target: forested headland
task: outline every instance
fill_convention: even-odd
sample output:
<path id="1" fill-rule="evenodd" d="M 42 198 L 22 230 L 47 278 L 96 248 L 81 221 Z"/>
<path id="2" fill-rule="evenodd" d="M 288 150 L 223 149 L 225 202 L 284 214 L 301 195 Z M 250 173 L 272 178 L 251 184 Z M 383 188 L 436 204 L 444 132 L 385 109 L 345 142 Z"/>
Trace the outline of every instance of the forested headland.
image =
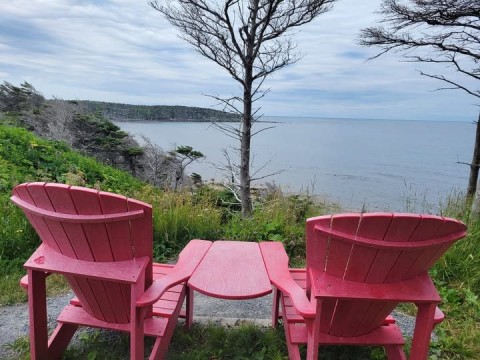
<path id="1" fill-rule="evenodd" d="M 233 122 L 241 120 L 239 115 L 234 114 L 207 108 L 180 106 L 158 105 L 134 105 L 117 103 L 82 100 L 76 101 L 85 111 L 92 113 L 99 113 L 104 117 L 112 121 L 159 121 L 182 122 Z"/>

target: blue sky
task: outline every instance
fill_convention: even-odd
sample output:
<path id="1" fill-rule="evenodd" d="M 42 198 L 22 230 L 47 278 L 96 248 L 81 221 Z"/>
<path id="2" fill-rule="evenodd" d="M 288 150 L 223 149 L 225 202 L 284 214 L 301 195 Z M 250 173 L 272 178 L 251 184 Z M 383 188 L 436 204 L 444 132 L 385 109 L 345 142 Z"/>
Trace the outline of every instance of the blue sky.
<path id="1" fill-rule="evenodd" d="M 226 72 L 194 51 L 161 16 L 143 0 L 11 0 L 0 2 L 0 80 L 18 84 L 27 80 L 48 98 L 83 99 L 141 104 L 159 104 L 213 107 L 216 102 L 203 94 L 226 96 L 241 94 L 241 90 Z M 376 54 L 376 50 L 359 46 L 357 42 L 359 29 L 375 24 L 379 18 L 374 12 L 379 8 L 380 0 L 340 0 L 333 10 L 300 29 L 295 37 L 300 52 L 305 55 L 301 61 L 282 70 L 267 80 L 266 86 L 272 90 L 259 104 L 264 115 L 405 119 L 418 119 L 474 121 L 478 115 L 477 99 L 458 91 L 433 91 L 443 85 L 437 81 L 420 76 L 417 70 L 428 69 L 418 64 L 402 62 L 399 55 L 388 55 L 366 62 L 368 58 Z"/>

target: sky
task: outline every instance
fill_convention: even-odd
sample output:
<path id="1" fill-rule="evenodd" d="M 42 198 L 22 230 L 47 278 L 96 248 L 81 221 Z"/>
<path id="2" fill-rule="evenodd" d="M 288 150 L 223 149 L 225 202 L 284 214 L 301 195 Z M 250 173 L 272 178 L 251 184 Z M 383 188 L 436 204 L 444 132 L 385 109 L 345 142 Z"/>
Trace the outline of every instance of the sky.
<path id="1" fill-rule="evenodd" d="M 0 2 L 0 82 L 7 81 L 15 85 L 28 81 L 47 98 L 93 100 L 148 105 L 179 105 L 215 108 L 217 102 L 205 95 L 226 96 L 241 95 L 242 91 L 237 84 L 222 68 L 198 54 L 188 43 L 178 37 L 178 32 L 156 11 L 148 5 L 146 0 L 11 0 Z M 258 104 L 261 108 L 260 113 L 270 116 L 284 116 L 461 121 L 475 121 L 478 113 L 478 100 L 460 91 L 434 91 L 445 84 L 419 75 L 419 70 L 426 70 L 425 65 L 402 61 L 400 54 L 388 54 L 377 59 L 366 61 L 377 53 L 378 49 L 361 47 L 358 43 L 360 29 L 377 24 L 380 18 L 377 13 L 381 0 L 339 0 L 332 10 L 299 29 L 294 35 L 298 51 L 304 55 L 300 61 L 276 73 L 266 81 L 265 86 L 271 90 Z"/>

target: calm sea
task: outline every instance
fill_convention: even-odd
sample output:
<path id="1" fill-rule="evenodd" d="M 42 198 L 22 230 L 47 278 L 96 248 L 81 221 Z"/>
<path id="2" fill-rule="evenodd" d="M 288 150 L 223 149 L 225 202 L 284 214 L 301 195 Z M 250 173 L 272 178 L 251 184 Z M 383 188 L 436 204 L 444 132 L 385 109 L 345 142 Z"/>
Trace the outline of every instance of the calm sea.
<path id="1" fill-rule="evenodd" d="M 451 193 L 465 190 L 470 168 L 457 162 L 470 162 L 472 155 L 475 130 L 473 123 L 423 121 L 266 117 L 261 120 L 277 122 L 258 125 L 257 130 L 269 126 L 275 127 L 255 135 L 252 141 L 253 165 L 256 169 L 263 167 L 258 176 L 280 171 L 282 172 L 258 182 L 274 182 L 287 191 L 306 191 L 338 202 L 348 209 L 357 210 L 365 206 L 369 210 L 391 210 L 395 211 L 410 210 L 435 212 L 442 201 Z M 197 172 L 206 180 L 212 179 L 219 180 L 224 174 L 214 166 L 226 162 L 222 150 L 238 146 L 236 141 L 207 123 L 122 122 L 117 124 L 123 129 L 133 134 L 143 134 L 167 151 L 178 145 L 189 145 L 206 155 L 206 159 L 190 167 L 188 172 Z M 232 158 L 238 162 L 238 157 L 232 151 Z"/>

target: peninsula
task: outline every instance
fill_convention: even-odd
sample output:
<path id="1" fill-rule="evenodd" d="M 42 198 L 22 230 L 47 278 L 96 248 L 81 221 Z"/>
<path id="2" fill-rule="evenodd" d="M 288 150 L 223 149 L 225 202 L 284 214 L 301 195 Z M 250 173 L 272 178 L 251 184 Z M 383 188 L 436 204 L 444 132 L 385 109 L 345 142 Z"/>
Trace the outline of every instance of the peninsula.
<path id="1" fill-rule="evenodd" d="M 82 100 L 74 100 L 88 112 L 100 113 L 104 117 L 111 121 L 121 122 L 122 121 L 140 121 L 185 122 L 236 122 L 241 120 L 239 115 L 211 109 L 205 108 L 181 106 L 159 105 L 134 105 L 118 103 L 105 102 Z"/>

